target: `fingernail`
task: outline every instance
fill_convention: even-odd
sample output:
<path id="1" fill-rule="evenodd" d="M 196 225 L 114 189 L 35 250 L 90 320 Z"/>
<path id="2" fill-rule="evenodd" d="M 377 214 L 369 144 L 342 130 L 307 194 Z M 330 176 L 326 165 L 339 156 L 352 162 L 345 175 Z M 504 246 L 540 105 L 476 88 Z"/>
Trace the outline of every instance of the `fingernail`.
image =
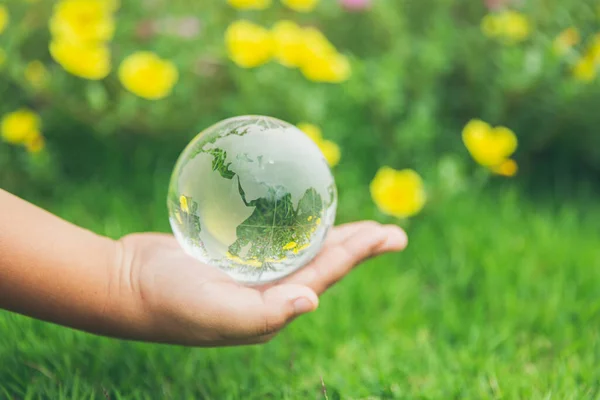
<path id="1" fill-rule="evenodd" d="M 303 297 L 296 299 L 293 303 L 295 314 L 304 314 L 313 311 L 315 307 L 313 303 L 309 300 L 306 298 Z"/>
<path id="2" fill-rule="evenodd" d="M 390 250 L 402 250 L 407 247 L 408 242 L 408 238 L 406 234 L 403 230 L 396 226 L 386 226 L 386 230 L 388 237 L 383 247 Z"/>

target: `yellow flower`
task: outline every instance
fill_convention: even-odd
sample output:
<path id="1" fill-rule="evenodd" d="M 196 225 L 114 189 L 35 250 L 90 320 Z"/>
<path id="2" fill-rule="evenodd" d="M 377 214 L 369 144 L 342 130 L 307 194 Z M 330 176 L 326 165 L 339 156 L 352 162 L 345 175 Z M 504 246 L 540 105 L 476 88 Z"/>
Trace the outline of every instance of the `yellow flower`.
<path id="1" fill-rule="evenodd" d="M 484 34 L 489 37 L 497 37 L 501 35 L 502 30 L 497 15 L 493 14 L 488 14 L 483 17 L 481 24 L 481 29 Z"/>
<path id="2" fill-rule="evenodd" d="M 253 258 L 254 259 L 242 260 L 241 259 L 241 263 L 245 265 L 253 267 L 258 268 L 262 267 L 263 263 L 257 259 Z"/>
<path id="3" fill-rule="evenodd" d="M 85 45 L 59 40 L 50 42 L 50 53 L 54 60 L 58 63 L 68 72 L 79 77 L 91 80 L 99 80 L 104 78 L 109 74 L 111 67 L 110 52 L 107 46 L 103 45 Z"/>
<path id="4" fill-rule="evenodd" d="M 183 212 L 188 213 L 189 213 L 189 210 L 187 197 L 183 196 L 180 196 L 180 207 Z"/>
<path id="5" fill-rule="evenodd" d="M 272 35 L 274 43 L 274 47 L 275 59 L 281 64 L 287 67 L 297 67 L 301 65 L 304 58 L 304 49 L 303 30 L 295 22 L 284 20 L 275 24 L 272 30 Z"/>
<path id="6" fill-rule="evenodd" d="M 228 251 L 227 253 L 226 251 L 226 258 L 237 263 L 258 268 L 262 267 L 263 263 L 257 259 L 253 258 L 245 260 L 239 257 L 232 254 Z"/>
<path id="7" fill-rule="evenodd" d="M 153 52 L 140 51 L 133 54 L 126 58 L 121 64 L 119 71 L 119 78 L 126 89 L 140 97 L 151 100 L 157 100 L 167 97 L 172 91 L 178 80 L 179 74 L 177 68 L 171 61 L 162 59 Z"/>
<path id="8" fill-rule="evenodd" d="M 225 34 L 225 39 L 228 53 L 231 60 L 239 66 L 245 68 L 251 68 L 259 66 L 268 62 L 273 57 L 274 45 L 270 32 L 266 29 L 260 26 L 245 20 L 241 20 L 233 23 L 229 26 Z"/>
<path id="9" fill-rule="evenodd" d="M 591 82 L 596 78 L 597 74 L 597 66 L 593 58 L 588 56 L 584 56 L 577 62 L 573 68 L 572 72 L 574 77 L 578 80 L 584 82 Z"/>
<path id="10" fill-rule="evenodd" d="M 282 0 L 282 3 L 289 8 L 295 11 L 300 12 L 309 12 L 313 10 L 316 6 L 320 0 Z"/>
<path id="11" fill-rule="evenodd" d="M 29 63 L 26 67 L 24 73 L 25 78 L 31 86 L 37 89 L 41 88 L 45 85 L 48 78 L 48 73 L 43 63 L 37 60 Z"/>
<path id="12" fill-rule="evenodd" d="M 600 34 L 595 34 L 592 38 L 589 45 L 587 50 L 586 57 L 589 57 L 592 61 L 593 63 L 598 64 L 600 63 Z"/>
<path id="13" fill-rule="evenodd" d="M 45 147 L 45 140 L 44 138 L 41 134 L 37 133 L 39 134 L 34 134 L 29 137 L 26 141 L 25 143 L 25 147 L 28 152 L 32 154 L 36 154 L 42 151 Z"/>
<path id="14" fill-rule="evenodd" d="M 287 257 L 283 256 L 285 257 L 279 258 L 267 258 L 266 257 L 265 262 L 270 263 L 276 263 L 281 262 L 287 259 Z"/>
<path id="15" fill-rule="evenodd" d="M 297 243 L 292 241 L 293 242 L 290 242 L 284 246 L 283 245 L 283 250 L 289 250 L 293 249 L 297 247 Z"/>
<path id="16" fill-rule="evenodd" d="M 503 162 L 500 165 L 490 168 L 493 173 L 507 177 L 511 177 L 515 176 L 518 171 L 518 165 L 515 161 L 511 159 L 507 159 L 507 160 Z"/>
<path id="17" fill-rule="evenodd" d="M 513 11 L 506 11 L 503 15 L 503 29 L 505 37 L 510 41 L 516 42 L 520 42 L 526 39 L 530 36 L 531 29 L 529 20 L 526 16 L 520 13 Z"/>
<path id="18" fill-rule="evenodd" d="M 281 64 L 288 67 L 300 67 L 302 73 L 307 79 L 317 82 L 339 83 L 348 79 L 351 75 L 351 67 L 348 58 L 338 52 L 332 43 L 317 29 L 312 27 L 303 29 L 293 22 L 284 20 L 274 25 L 272 32 L 272 38 L 274 49 L 274 57 Z"/>
<path id="19" fill-rule="evenodd" d="M 241 258 L 230 253 L 230 252 L 226 252 L 226 257 L 230 260 L 238 263 L 241 264 L 253 267 L 258 268 L 262 267 L 263 263 L 259 260 L 255 258 L 247 259 L 249 260 L 244 260 Z"/>
<path id="20" fill-rule="evenodd" d="M 338 53 L 334 46 L 329 41 L 321 32 L 314 28 L 307 28 L 303 30 L 303 36 L 304 48 L 302 52 L 301 68 L 302 72 L 307 79 L 319 82 L 339 83 L 349 79 L 351 72 L 350 64 L 347 58 L 343 55 Z"/>
<path id="21" fill-rule="evenodd" d="M 233 7 L 237 9 L 249 9 L 262 10 L 268 8 L 271 4 L 271 0 L 228 0 L 228 3 Z"/>
<path id="22" fill-rule="evenodd" d="M 321 129 L 317 126 L 313 124 L 302 122 L 297 125 L 297 128 L 304 132 L 310 139 L 317 143 L 318 143 L 323 140 L 322 136 L 322 132 Z"/>
<path id="23" fill-rule="evenodd" d="M 324 55 L 321 57 L 315 57 L 303 65 L 302 72 L 307 79 L 317 82 L 340 83 L 349 79 L 351 75 L 351 68 L 347 57 L 341 54 L 336 54 L 332 55 Z"/>
<path id="24" fill-rule="evenodd" d="M 570 27 L 559 34 L 555 39 L 553 43 L 553 51 L 555 54 L 560 56 L 565 54 L 570 51 L 571 48 L 576 45 L 580 42 L 580 34 L 578 30 L 574 27 Z"/>
<path id="25" fill-rule="evenodd" d="M 319 143 L 319 147 L 325 158 L 330 166 L 331 167 L 335 167 L 339 162 L 341 158 L 341 151 L 338 145 L 332 141 L 326 140 Z"/>
<path id="26" fill-rule="evenodd" d="M 9 143 L 16 144 L 23 144 L 33 135 L 39 134 L 41 124 L 38 115 L 30 110 L 26 109 L 20 109 L 4 116 L 0 125 L 0 129 L 3 140 Z"/>
<path id="27" fill-rule="evenodd" d="M 525 40 L 531 35 L 531 28 L 529 20 L 524 14 L 515 11 L 509 10 L 496 14 L 491 14 L 487 15 L 482 19 L 481 28 L 484 34 L 489 37 L 501 39 L 507 42 L 512 43 L 520 42 Z"/>
<path id="28" fill-rule="evenodd" d="M 339 162 L 341 158 L 341 151 L 339 147 L 335 142 L 323 139 L 321 129 L 315 125 L 307 123 L 301 123 L 296 126 L 305 133 L 309 138 L 315 142 L 321 151 L 328 163 L 331 167 L 335 167 Z"/>
<path id="29" fill-rule="evenodd" d="M 115 28 L 115 22 L 112 14 L 114 3 L 104 0 L 62 0 L 57 3 L 50 21 L 50 30 L 55 39 L 65 40 L 71 42 L 96 44 L 102 42 L 110 40 L 113 36 Z"/>
<path id="30" fill-rule="evenodd" d="M 0 5 L 0 34 L 2 34 L 6 28 L 9 22 L 9 14 L 7 9 L 4 5 Z"/>
<path id="31" fill-rule="evenodd" d="M 497 127 L 493 128 L 488 124 L 480 120 L 472 120 L 464 128 L 462 134 L 463 141 L 467 149 L 475 161 L 481 165 L 490 168 L 499 166 L 511 156 L 516 151 L 518 143 L 517 138 L 513 131 L 505 127 Z"/>
<path id="32" fill-rule="evenodd" d="M 426 202 L 426 195 L 422 179 L 414 170 L 408 169 L 398 171 L 389 167 L 381 167 L 377 173 L 370 185 L 370 189 L 371 195 L 376 205 L 383 213 L 400 218 L 406 218 L 418 214 L 423 208 Z"/>
<path id="33" fill-rule="evenodd" d="M 120 8 L 121 4 L 121 1 L 119 0 L 105 0 L 105 4 L 109 11 L 115 12 L 116 11 Z"/>
<path id="34" fill-rule="evenodd" d="M 310 246 L 310 243 L 307 243 L 303 245 L 295 248 L 293 250 L 294 254 L 297 254 L 303 250 L 304 250 Z"/>
<path id="35" fill-rule="evenodd" d="M 1 47 L 0 50 L 0 67 L 2 67 L 5 62 L 6 58 L 6 53 Z"/>
<path id="36" fill-rule="evenodd" d="M 304 28 L 302 33 L 303 37 L 304 47 L 303 51 L 308 59 L 326 54 L 333 54 L 337 53 L 335 46 L 330 42 L 322 32 L 317 29 L 312 27 L 307 27 L 309 28 Z"/>

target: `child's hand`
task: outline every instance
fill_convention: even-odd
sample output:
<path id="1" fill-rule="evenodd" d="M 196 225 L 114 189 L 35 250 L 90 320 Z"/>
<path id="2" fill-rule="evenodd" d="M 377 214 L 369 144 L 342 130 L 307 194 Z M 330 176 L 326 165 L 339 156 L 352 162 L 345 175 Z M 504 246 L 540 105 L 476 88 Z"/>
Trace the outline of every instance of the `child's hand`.
<path id="1" fill-rule="evenodd" d="M 383 226 L 374 222 L 359 222 L 338 227 L 332 230 L 320 254 L 308 265 L 280 282 L 255 288 L 245 287 L 234 282 L 228 275 L 214 267 L 200 263 L 185 254 L 172 236 L 157 234 L 139 234 L 127 236 L 116 242 L 71 224 L 0 189 L 0 304 L 0 308 L 61 325 L 101 335 L 127 339 L 197 346 L 214 346 L 259 343 L 267 341 L 296 317 L 316 309 L 319 295 L 367 258 L 387 252 L 403 250 L 408 242 L 405 233 L 396 226 Z"/>
<path id="2" fill-rule="evenodd" d="M 345 276 L 355 266 L 369 258 L 386 252 L 403 250 L 407 243 L 406 234 L 396 226 L 382 226 L 378 223 L 365 221 L 341 226 L 332 230 L 322 251 L 311 263 L 294 274 L 277 283 L 254 288 L 241 286 L 219 269 L 198 262 L 185 254 L 172 236 L 156 234 L 138 234 L 127 236 L 119 241 L 117 263 L 111 282 L 109 294 L 110 300 L 106 312 L 128 308 L 132 326 L 127 335 L 134 339 L 197 346 L 216 346 L 261 343 L 269 340 L 297 316 L 315 310 L 318 305 L 318 295 Z"/>

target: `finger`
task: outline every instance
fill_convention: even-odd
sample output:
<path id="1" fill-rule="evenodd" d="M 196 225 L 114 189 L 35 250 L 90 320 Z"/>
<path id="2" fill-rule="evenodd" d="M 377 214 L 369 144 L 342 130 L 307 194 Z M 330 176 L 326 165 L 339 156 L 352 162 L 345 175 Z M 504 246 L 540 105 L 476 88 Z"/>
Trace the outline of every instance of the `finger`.
<path id="1" fill-rule="evenodd" d="M 327 237 L 326 242 L 326 246 L 331 246 L 339 244 L 360 230 L 365 229 L 371 227 L 379 227 L 382 225 L 375 221 L 368 220 L 366 221 L 361 221 L 348 223 L 337 226 L 333 228 Z"/>
<path id="2" fill-rule="evenodd" d="M 382 228 L 387 234 L 387 240 L 380 246 L 376 249 L 375 255 L 386 252 L 403 250 L 408 245 L 408 238 L 406 233 L 402 229 L 395 225 L 382 225 L 374 221 L 361 221 L 361 222 L 346 224 L 338 227 L 336 232 L 326 245 L 330 246 L 333 245 L 338 245 L 349 239 L 351 237 L 362 230 Z"/>
<path id="3" fill-rule="evenodd" d="M 406 233 L 396 225 L 382 225 L 375 221 L 360 221 L 341 225 L 334 228 L 329 235 L 322 251 L 325 252 L 330 248 L 338 245 L 342 243 L 353 235 L 362 230 L 374 229 L 381 228 L 385 229 L 388 234 L 388 240 L 376 249 L 375 256 L 386 252 L 403 250 L 406 247 L 408 240 Z M 300 271 L 281 281 L 272 283 L 265 284 L 262 288 L 267 288 L 284 282 L 306 284 L 309 280 L 304 278 L 305 272 L 301 269 Z"/>
<path id="4" fill-rule="evenodd" d="M 389 238 L 385 245 L 380 248 L 382 252 L 403 250 L 406 246 L 408 242 L 408 238 L 406 234 L 402 229 L 395 225 L 382 225 L 375 221 L 361 221 L 357 222 L 344 224 L 334 228 L 328 238 L 326 246 L 337 245 L 341 243 L 362 229 L 381 227 L 388 230 Z"/>
<path id="5" fill-rule="evenodd" d="M 381 246 L 376 249 L 376 255 L 388 252 L 399 251 L 403 250 L 407 247 L 408 243 L 408 237 L 405 231 L 395 225 L 384 225 L 383 227 L 387 234 L 387 239 Z"/>
<path id="6" fill-rule="evenodd" d="M 314 291 L 306 286 L 294 284 L 285 284 L 274 286 L 261 292 L 255 289 L 236 286 L 229 289 L 226 297 L 226 301 L 216 305 L 212 313 L 212 322 L 223 339 L 236 341 L 247 339 L 251 339 L 257 342 L 262 341 L 261 337 L 272 334 L 278 331 L 298 316 L 314 311 L 318 305 L 318 297 Z M 223 288 L 220 288 L 220 297 L 223 297 Z"/>
<path id="7" fill-rule="evenodd" d="M 320 294 L 347 275 L 354 267 L 369 258 L 390 251 L 402 250 L 407 244 L 407 236 L 401 229 L 395 226 L 381 226 L 366 224 L 336 245 L 326 247 L 323 251 L 314 261 L 284 282 L 305 285 L 313 289 L 316 293 Z"/>

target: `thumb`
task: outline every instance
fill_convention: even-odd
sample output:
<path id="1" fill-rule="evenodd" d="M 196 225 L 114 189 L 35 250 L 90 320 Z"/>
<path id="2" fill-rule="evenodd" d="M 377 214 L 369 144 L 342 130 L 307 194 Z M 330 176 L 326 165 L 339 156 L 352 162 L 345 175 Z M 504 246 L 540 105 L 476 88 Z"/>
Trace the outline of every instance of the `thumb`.
<path id="1" fill-rule="evenodd" d="M 315 292 L 307 286 L 295 284 L 283 284 L 271 287 L 262 293 L 263 307 L 263 315 L 262 334 L 269 334 L 278 331 L 295 318 L 299 316 L 313 311 L 318 307 L 319 299 Z"/>

